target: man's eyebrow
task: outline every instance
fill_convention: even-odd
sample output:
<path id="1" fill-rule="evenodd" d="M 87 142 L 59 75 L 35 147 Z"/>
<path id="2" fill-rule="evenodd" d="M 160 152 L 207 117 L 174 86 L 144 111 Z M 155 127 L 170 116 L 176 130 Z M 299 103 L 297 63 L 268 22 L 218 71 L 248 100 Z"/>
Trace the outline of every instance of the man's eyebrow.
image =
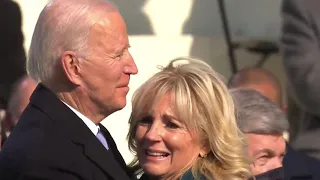
<path id="1" fill-rule="evenodd" d="M 123 53 L 123 51 L 131 47 L 130 44 L 127 44 L 127 45 L 120 47 L 115 50 L 115 53 L 118 54 Z"/>
<path id="2" fill-rule="evenodd" d="M 275 152 L 269 149 L 265 148 L 263 149 L 261 149 L 254 153 L 253 156 L 255 156 L 261 153 L 266 153 L 271 156 L 275 156 L 277 154 Z"/>

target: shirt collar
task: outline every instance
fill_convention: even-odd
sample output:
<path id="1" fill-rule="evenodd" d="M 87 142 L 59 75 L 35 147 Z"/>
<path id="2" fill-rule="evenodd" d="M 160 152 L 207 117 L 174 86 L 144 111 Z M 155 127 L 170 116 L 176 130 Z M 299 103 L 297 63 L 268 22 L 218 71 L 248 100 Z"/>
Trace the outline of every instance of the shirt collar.
<path id="1" fill-rule="evenodd" d="M 62 102 L 74 112 L 87 126 L 92 132 L 95 136 L 97 135 L 100 128 L 99 126 L 93 123 L 93 121 L 92 121 L 81 113 L 66 103 L 62 101 Z"/>

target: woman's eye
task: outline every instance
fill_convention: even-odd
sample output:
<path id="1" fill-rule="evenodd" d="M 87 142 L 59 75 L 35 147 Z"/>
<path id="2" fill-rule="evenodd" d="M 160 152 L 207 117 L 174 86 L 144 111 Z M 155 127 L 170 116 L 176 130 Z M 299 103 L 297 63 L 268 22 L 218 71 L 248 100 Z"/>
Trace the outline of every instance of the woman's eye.
<path id="1" fill-rule="evenodd" d="M 138 121 L 140 122 L 137 123 L 142 124 L 152 124 L 152 120 L 153 121 L 151 116 L 147 116 L 145 117 Z"/>
<path id="2" fill-rule="evenodd" d="M 174 129 L 176 129 L 180 127 L 176 124 L 170 121 L 168 121 L 166 125 L 166 127 Z"/>

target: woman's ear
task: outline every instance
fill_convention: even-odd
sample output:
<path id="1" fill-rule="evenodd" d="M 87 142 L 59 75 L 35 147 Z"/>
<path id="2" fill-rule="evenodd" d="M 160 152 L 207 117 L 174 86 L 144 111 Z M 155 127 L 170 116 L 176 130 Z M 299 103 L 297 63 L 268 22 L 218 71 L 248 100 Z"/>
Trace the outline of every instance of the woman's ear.
<path id="1" fill-rule="evenodd" d="M 61 57 L 61 63 L 63 71 L 69 81 L 76 85 L 79 85 L 81 82 L 80 70 L 79 61 L 78 57 L 76 57 L 75 53 L 71 51 L 64 51 Z"/>

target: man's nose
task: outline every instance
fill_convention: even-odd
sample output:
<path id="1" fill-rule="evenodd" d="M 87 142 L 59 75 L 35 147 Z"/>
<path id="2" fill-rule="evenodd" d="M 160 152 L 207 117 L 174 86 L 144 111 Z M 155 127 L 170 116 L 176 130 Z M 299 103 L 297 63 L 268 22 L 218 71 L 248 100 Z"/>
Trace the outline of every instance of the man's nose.
<path id="1" fill-rule="evenodd" d="M 129 52 L 129 54 L 128 63 L 124 70 L 126 74 L 132 74 L 134 75 L 138 73 L 138 69 L 133 58 Z"/>

